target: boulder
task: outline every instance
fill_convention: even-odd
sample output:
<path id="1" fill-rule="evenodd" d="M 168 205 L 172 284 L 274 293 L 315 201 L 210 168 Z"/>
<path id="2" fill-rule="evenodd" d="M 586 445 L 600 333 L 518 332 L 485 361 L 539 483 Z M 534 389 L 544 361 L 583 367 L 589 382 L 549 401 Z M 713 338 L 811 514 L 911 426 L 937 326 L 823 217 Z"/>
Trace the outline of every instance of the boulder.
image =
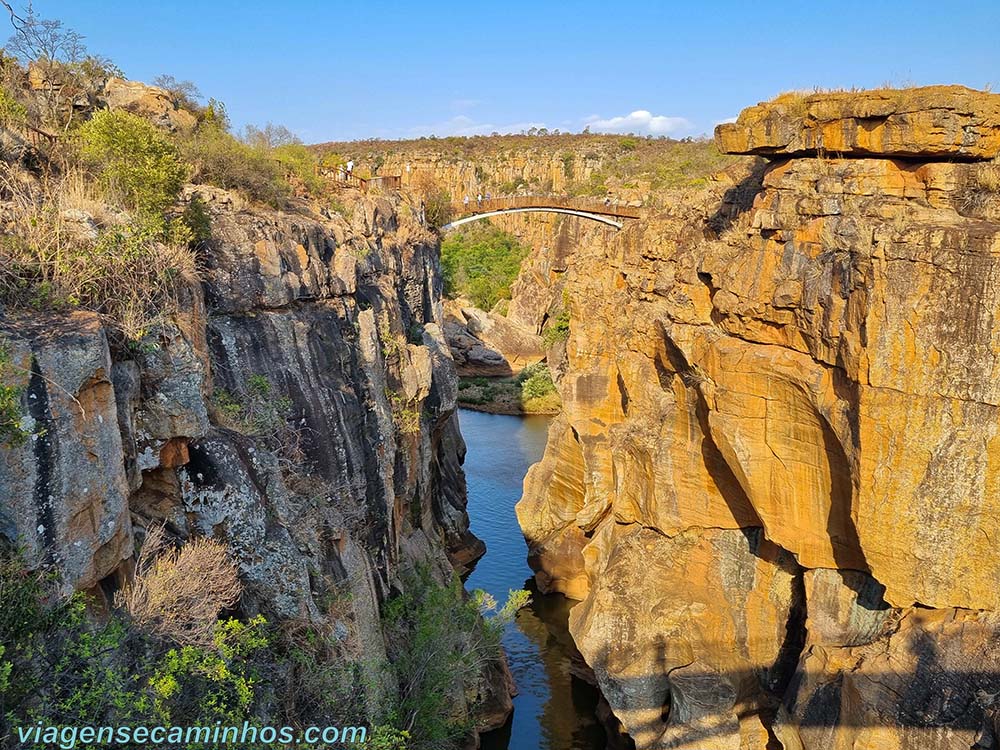
<path id="1" fill-rule="evenodd" d="M 527 327 L 493 311 L 486 312 L 460 300 L 448 300 L 445 306 L 445 330 L 459 375 L 469 377 L 501 377 L 515 374 L 529 365 L 539 362 L 545 358 L 545 348 L 541 337 Z"/>
<path id="2" fill-rule="evenodd" d="M 147 85 L 137 81 L 131 81 L 116 77 L 111 77 L 105 82 L 102 97 L 109 109 L 122 109 L 144 117 L 158 126 L 171 131 L 190 131 L 197 125 L 197 119 L 191 112 L 177 108 L 169 92 L 161 88 Z"/>

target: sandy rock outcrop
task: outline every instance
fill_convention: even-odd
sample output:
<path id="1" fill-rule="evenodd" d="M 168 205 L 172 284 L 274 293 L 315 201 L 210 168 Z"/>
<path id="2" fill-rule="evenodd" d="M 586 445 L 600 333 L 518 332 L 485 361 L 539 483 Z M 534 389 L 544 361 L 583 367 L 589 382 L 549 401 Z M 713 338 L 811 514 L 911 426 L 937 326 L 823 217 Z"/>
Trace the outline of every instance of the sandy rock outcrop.
<path id="1" fill-rule="evenodd" d="M 996 155 L 997 95 L 935 87 L 923 90 L 809 96 L 803 112 L 782 101 L 749 110 L 734 124 L 719 128 L 722 149 L 771 156 L 773 160 L 721 175 L 703 193 L 679 197 L 674 208 L 607 241 L 583 244 L 569 257 L 562 282 L 572 319 L 560 389 L 565 410 L 553 424 L 544 459 L 529 472 L 518 511 L 540 585 L 583 600 L 570 624 L 615 712 L 642 748 L 983 748 L 995 745 L 1000 672 L 975 654 L 1000 633 L 996 628 L 998 505 L 997 384 L 1000 224 L 969 207 L 981 159 Z M 730 660 L 741 639 L 702 637 L 748 607 L 732 599 L 743 586 L 760 598 L 785 574 L 796 594 L 787 607 L 761 610 L 769 633 L 786 630 L 793 674 L 755 683 L 766 699 L 754 708 L 738 709 L 741 692 L 715 673 L 746 668 Z M 670 650 L 715 670 L 702 680 L 710 699 L 693 701 L 671 679 L 682 660 L 659 663 L 654 654 L 664 633 L 670 633 Z M 760 533 L 784 558 L 728 550 L 677 557 L 678 539 L 697 539 L 695 550 L 706 549 L 720 533 Z M 590 623 L 615 620 L 615 649 L 632 657 L 607 660 Z M 745 657 L 759 676 L 774 665 L 773 651 Z M 632 551 L 634 528 L 642 528 L 643 553 Z M 728 565 L 731 578 L 718 584 L 712 569 Z M 649 572 L 659 559 L 669 571 Z M 649 601 L 664 601 L 651 615 Z"/>
<path id="2" fill-rule="evenodd" d="M 105 82 L 102 94 L 103 101 L 110 109 L 123 109 L 148 119 L 157 125 L 171 131 L 188 131 L 194 128 L 197 123 L 196 117 L 188 111 L 177 108 L 169 92 L 161 88 L 112 76 Z"/>
<path id="3" fill-rule="evenodd" d="M 594 589 L 584 602 L 570 611 L 570 627 L 583 656 L 594 670 L 605 696 L 639 747 L 708 749 L 739 747 L 742 734 L 767 738 L 756 712 L 777 705 L 767 689 L 788 680 L 797 651 L 785 626 L 799 595 L 792 556 L 763 540 L 759 531 L 717 530 L 701 533 L 689 532 L 667 539 L 657 532 L 635 525 L 602 528 L 600 544 L 608 550 L 606 560 L 592 553 Z"/>
<path id="4" fill-rule="evenodd" d="M 723 152 L 774 156 L 823 153 L 837 155 L 935 159 L 993 159 L 1000 153 L 1000 103 L 998 97 L 960 86 L 931 86 L 922 88 L 805 94 L 790 93 L 742 111 L 736 122 L 720 125 L 717 130 L 718 143 Z"/>

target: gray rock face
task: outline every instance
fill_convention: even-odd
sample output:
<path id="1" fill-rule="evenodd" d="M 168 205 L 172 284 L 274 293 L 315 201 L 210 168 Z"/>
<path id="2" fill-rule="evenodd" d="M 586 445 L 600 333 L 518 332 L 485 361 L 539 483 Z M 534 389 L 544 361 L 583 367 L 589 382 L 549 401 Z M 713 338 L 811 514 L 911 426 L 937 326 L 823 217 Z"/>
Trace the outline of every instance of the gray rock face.
<path id="1" fill-rule="evenodd" d="M 413 219 L 397 217 L 398 205 L 387 199 L 362 200 L 351 222 L 249 209 L 237 196 L 206 187 L 202 196 L 213 219 L 213 239 L 201 258 L 205 269 L 202 286 L 188 290 L 180 312 L 137 352 L 112 354 L 98 317 L 90 315 L 5 321 L 1 332 L 10 345 L 9 384 L 23 386 L 24 418 L 38 435 L 23 446 L 0 449 L 0 535 L 24 544 L 31 566 L 55 566 L 68 588 L 88 588 L 125 570 L 133 553 L 133 535 L 161 522 L 174 537 L 210 536 L 226 542 L 246 585 L 241 607 L 272 619 L 312 621 L 342 635 L 346 652 L 377 660 L 385 654 L 378 610 L 407 568 L 425 562 L 443 578 L 483 554 L 484 546 L 469 530 L 462 463 L 465 450 L 456 420 L 457 374 L 443 334 L 436 238 Z"/>
<path id="2" fill-rule="evenodd" d="M 126 477 L 116 401 L 111 380 L 111 362 L 107 339 L 96 315 L 76 313 L 64 318 L 43 316 L 3 321 L 0 334 L 8 343 L 8 384 L 22 387 L 23 429 L 32 436 L 22 445 L 0 449 L 0 533 L 23 548 L 28 564 L 56 566 L 62 573 L 62 583 L 67 590 L 92 588 L 132 554 L 132 533 L 128 510 L 129 483 Z"/>

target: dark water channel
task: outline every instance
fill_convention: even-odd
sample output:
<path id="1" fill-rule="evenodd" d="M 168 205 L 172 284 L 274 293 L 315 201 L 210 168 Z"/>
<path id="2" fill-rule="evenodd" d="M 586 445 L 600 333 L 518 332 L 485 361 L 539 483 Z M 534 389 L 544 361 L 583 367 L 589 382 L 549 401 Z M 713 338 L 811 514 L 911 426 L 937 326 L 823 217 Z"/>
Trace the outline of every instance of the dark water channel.
<path id="1" fill-rule="evenodd" d="M 473 531 L 487 543 L 487 551 L 465 583 L 468 589 L 484 589 L 502 603 L 510 589 L 528 588 L 533 594 L 533 604 L 522 610 L 503 640 L 519 693 L 514 699 L 514 714 L 507 726 L 483 737 L 482 750 L 605 750 L 605 733 L 595 716 L 598 694 L 594 688 L 573 674 L 575 660 L 579 670 L 579 659 L 566 626 L 570 602 L 560 595 L 541 595 L 535 590 L 526 561 L 527 549 L 513 510 L 521 494 L 522 481 L 529 466 L 542 457 L 549 420 L 544 417 L 513 417 L 463 410 L 460 415 L 461 428 L 468 447 L 465 465 L 469 492 L 469 511 Z"/>

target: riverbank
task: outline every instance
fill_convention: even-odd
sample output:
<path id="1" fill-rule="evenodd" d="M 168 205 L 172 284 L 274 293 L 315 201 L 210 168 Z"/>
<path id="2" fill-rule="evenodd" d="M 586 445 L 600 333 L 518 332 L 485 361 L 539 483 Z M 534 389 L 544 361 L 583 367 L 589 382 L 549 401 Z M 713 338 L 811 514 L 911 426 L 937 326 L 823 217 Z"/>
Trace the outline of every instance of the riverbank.
<path id="1" fill-rule="evenodd" d="M 528 371 L 513 377 L 487 377 L 459 378 L 458 402 L 460 407 L 480 412 L 502 415 L 524 416 L 537 415 L 554 416 L 561 412 L 561 400 L 552 382 L 547 369 L 542 364 L 543 374 L 539 379 Z"/>
<path id="2" fill-rule="evenodd" d="M 538 363 L 525 368 L 515 376 L 503 377 L 460 377 L 458 389 L 458 402 L 461 407 L 481 412 L 505 415 L 555 415 L 561 412 L 561 399 L 545 363 Z"/>

